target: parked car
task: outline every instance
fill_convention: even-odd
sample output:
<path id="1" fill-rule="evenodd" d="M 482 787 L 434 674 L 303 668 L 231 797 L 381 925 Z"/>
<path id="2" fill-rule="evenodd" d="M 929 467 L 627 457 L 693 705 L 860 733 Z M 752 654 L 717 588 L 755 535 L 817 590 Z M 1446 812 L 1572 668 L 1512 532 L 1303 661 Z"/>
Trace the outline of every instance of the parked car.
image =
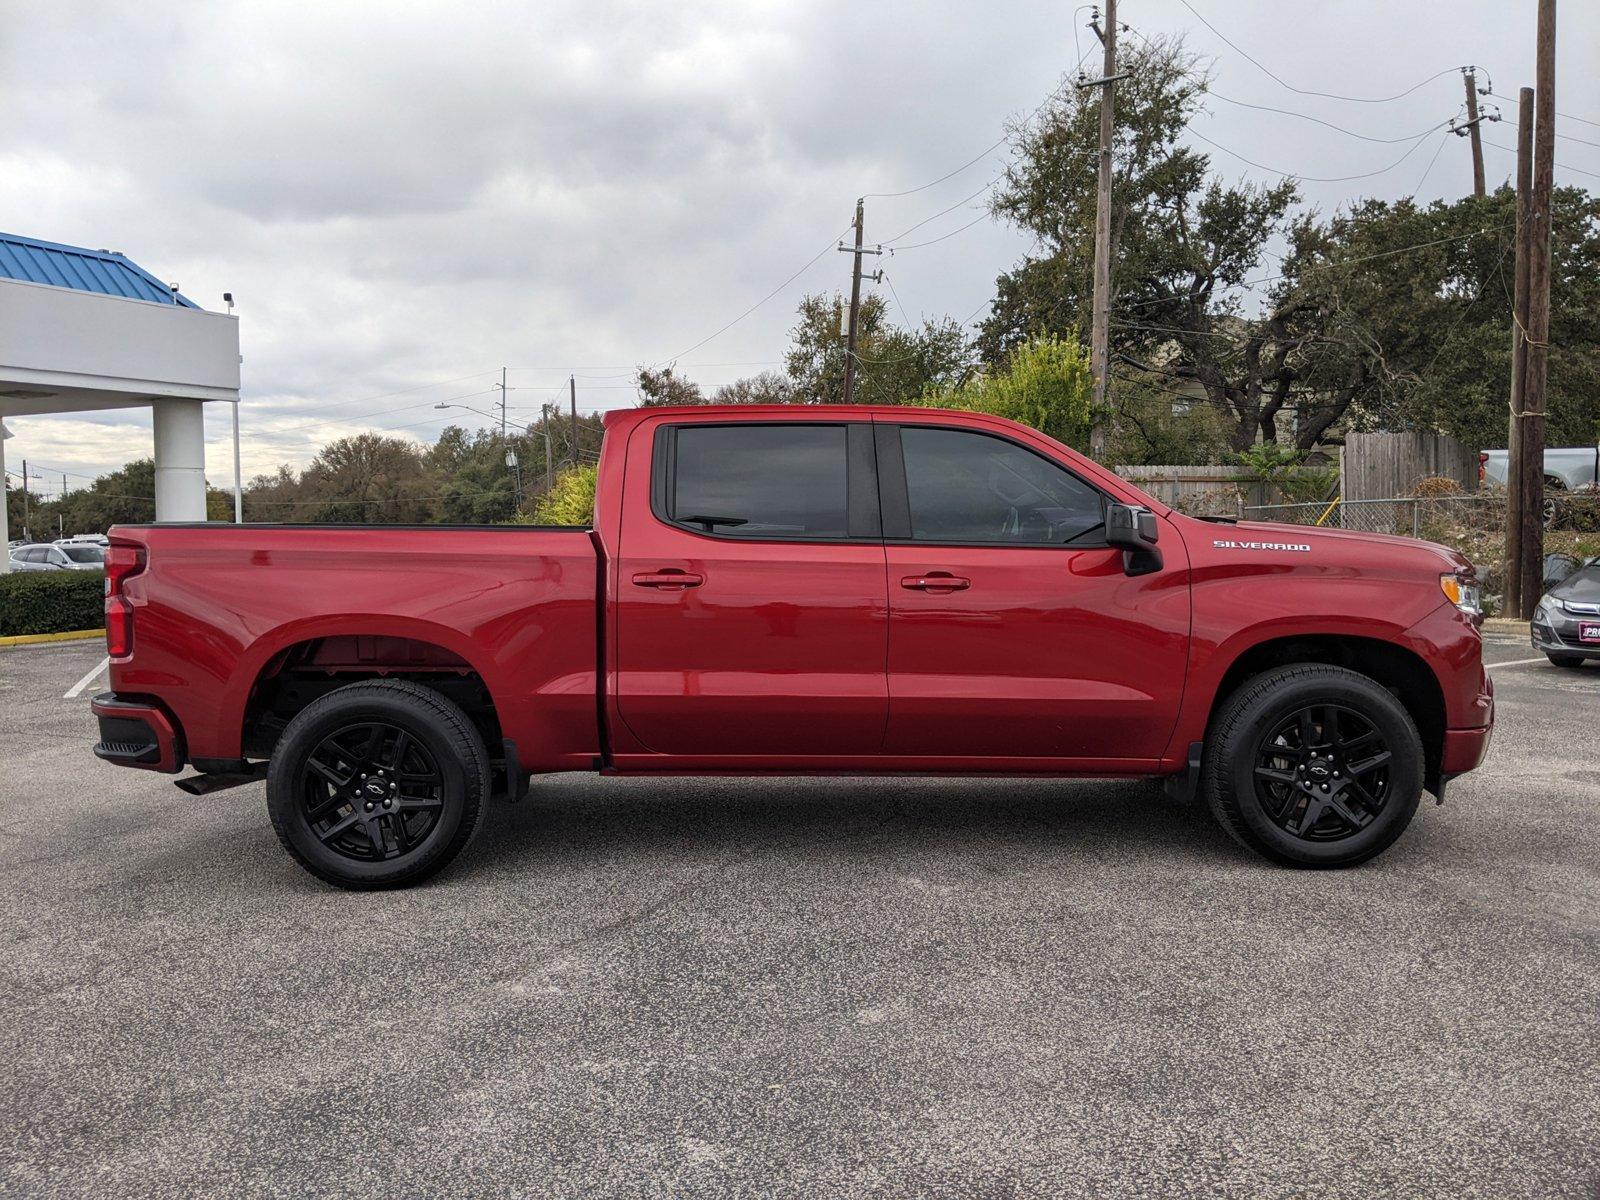
<path id="1" fill-rule="evenodd" d="M 1531 641 L 1534 649 L 1545 654 L 1554 665 L 1565 668 L 1581 667 L 1586 660 L 1600 658 L 1600 559 L 1590 559 L 1585 565 L 1567 575 L 1546 593 L 1537 606 L 1530 627 Z"/>
<path id="2" fill-rule="evenodd" d="M 104 570 L 105 552 L 102 548 L 90 544 L 74 545 L 36 544 L 21 547 L 10 554 L 12 570 L 30 571 L 71 570 L 95 571 Z"/>
<path id="3" fill-rule="evenodd" d="M 99 546 L 103 548 L 109 544 L 108 538 L 102 534 L 78 534 L 68 537 L 56 539 L 54 543 L 59 546 L 80 545 L 86 544 Z"/>
<path id="4" fill-rule="evenodd" d="M 1278 864 L 1348 866 L 1378 855 L 1404 832 L 1424 788 L 1442 797 L 1448 780 L 1479 765 L 1489 743 L 1494 691 L 1482 665 L 1477 586 L 1471 565 L 1454 551 L 1408 538 L 1184 516 L 1040 432 L 996 417 L 894 406 L 642 408 L 607 414 L 593 528 L 157 525 L 111 529 L 106 610 L 111 690 L 93 699 L 103 761 L 176 774 L 187 762 L 200 774 L 179 783 L 196 795 L 265 776 L 270 816 L 285 850 L 320 878 L 354 889 L 402 885 L 433 875 L 473 837 L 492 785 L 518 797 L 529 773 L 589 770 L 611 775 L 875 773 L 1160 776 L 1180 802 L 1198 795 L 1232 836 Z"/>

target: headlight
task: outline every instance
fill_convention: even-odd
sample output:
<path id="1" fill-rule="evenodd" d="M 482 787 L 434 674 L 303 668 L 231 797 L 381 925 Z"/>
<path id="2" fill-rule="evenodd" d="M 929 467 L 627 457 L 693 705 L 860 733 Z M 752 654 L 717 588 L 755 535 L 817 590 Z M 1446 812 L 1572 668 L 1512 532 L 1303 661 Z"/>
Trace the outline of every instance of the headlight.
<path id="1" fill-rule="evenodd" d="M 1452 573 L 1440 575 L 1440 586 L 1447 599 L 1465 614 L 1476 619 L 1482 615 L 1479 587 L 1475 580 L 1462 577 Z"/>
<path id="2" fill-rule="evenodd" d="M 1541 598 L 1537 605 L 1533 615 L 1533 621 L 1544 624 L 1550 624 L 1552 619 L 1551 602 L 1548 598 Z"/>

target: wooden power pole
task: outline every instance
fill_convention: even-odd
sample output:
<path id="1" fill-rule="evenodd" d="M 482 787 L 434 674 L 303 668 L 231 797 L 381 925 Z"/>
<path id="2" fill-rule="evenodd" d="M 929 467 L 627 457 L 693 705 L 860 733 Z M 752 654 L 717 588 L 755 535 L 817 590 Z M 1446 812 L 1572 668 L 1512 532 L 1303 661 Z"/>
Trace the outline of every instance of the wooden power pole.
<path id="1" fill-rule="evenodd" d="M 864 229 L 864 202 L 859 198 L 854 212 L 854 247 L 838 246 L 839 251 L 853 254 L 851 294 L 848 313 L 846 352 L 843 387 L 843 404 L 853 404 L 858 355 L 860 297 L 863 254 L 882 254 L 881 247 L 868 249 L 863 247 Z M 874 283 L 881 277 L 881 271 L 869 277 Z"/>
<path id="2" fill-rule="evenodd" d="M 1474 69 L 1468 68 L 1463 71 L 1466 93 L 1467 124 L 1473 163 L 1474 195 L 1481 198 L 1486 194 L 1484 166 L 1481 137 L 1481 120 L 1479 112 Z"/>
<path id="3" fill-rule="evenodd" d="M 1504 611 L 1508 614 L 1522 613 L 1521 563 L 1522 559 L 1522 489 L 1521 432 L 1526 369 L 1526 334 L 1529 319 L 1528 302 L 1531 192 L 1533 171 L 1532 150 L 1534 127 L 1534 89 L 1520 88 L 1517 145 L 1516 149 L 1515 256 L 1513 307 L 1513 346 L 1506 482 L 1508 502 L 1504 578 Z"/>
<path id="4" fill-rule="evenodd" d="M 571 408 L 571 420 L 573 455 L 573 464 L 575 468 L 581 465 L 580 442 L 580 428 L 576 400 L 575 375 L 569 375 L 569 388 Z"/>
<path id="5" fill-rule="evenodd" d="M 1090 438 L 1090 457 L 1102 461 L 1106 451 L 1105 421 L 1109 367 L 1108 339 L 1109 329 L 1112 154 L 1117 23 L 1116 0 L 1105 0 L 1105 24 L 1103 34 L 1103 77 L 1098 81 L 1079 86 L 1101 86 L 1099 148 L 1093 281 L 1093 303 L 1091 337 L 1091 364 L 1093 379 L 1093 421 Z"/>
<path id="6" fill-rule="evenodd" d="M 1519 456 L 1522 464 L 1521 493 L 1521 618 L 1528 619 L 1542 593 L 1544 456 L 1550 314 L 1552 207 L 1554 161 L 1556 0 L 1539 0 L 1537 22 L 1534 147 L 1528 258 L 1528 315 Z"/>

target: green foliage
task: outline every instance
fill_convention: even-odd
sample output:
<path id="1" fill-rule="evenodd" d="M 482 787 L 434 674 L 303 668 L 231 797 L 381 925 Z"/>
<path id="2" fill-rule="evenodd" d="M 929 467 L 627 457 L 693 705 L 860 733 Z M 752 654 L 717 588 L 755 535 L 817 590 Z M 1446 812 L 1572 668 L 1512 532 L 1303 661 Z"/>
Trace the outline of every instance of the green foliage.
<path id="1" fill-rule="evenodd" d="M 598 472 L 596 467 L 587 466 L 563 471 L 557 476 L 553 489 L 541 497 L 527 516 L 524 523 L 544 525 L 562 525 L 588 527 L 593 525 Z"/>
<path id="2" fill-rule="evenodd" d="M 949 387 L 969 369 L 970 356 L 965 335 L 954 320 L 926 321 L 919 330 L 907 330 L 890 325 L 884 300 L 878 295 L 863 296 L 858 317 L 856 403 L 891 404 L 916 404 L 927 390 Z M 805 403 L 842 403 L 847 340 L 843 327 L 844 300 L 839 296 L 807 295 L 801 302 L 786 361 L 795 401 Z"/>
<path id="3" fill-rule="evenodd" d="M 1273 487 L 1284 503 L 1309 502 L 1326 498 L 1337 480 L 1337 471 L 1330 469 L 1307 469 L 1304 465 L 1308 457 L 1308 452 L 1272 442 L 1263 442 L 1236 453 L 1233 457 L 1250 473 Z"/>
<path id="4" fill-rule="evenodd" d="M 1087 446 L 1090 424 L 1092 377 L 1088 360 L 1075 340 L 1046 336 L 1016 346 L 1001 370 L 977 376 L 959 385 L 925 392 L 916 403 L 928 406 L 987 413 L 1018 421 L 1080 450 Z"/>
<path id="5" fill-rule="evenodd" d="M 1193 395 L 1134 377 L 1118 380 L 1112 392 L 1117 416 L 1108 439 L 1107 462 L 1122 465 L 1211 465 L 1224 461 L 1229 437 L 1229 420 L 1207 398 L 1202 389 L 1195 388 Z"/>
<path id="6" fill-rule="evenodd" d="M 97 571 L 14 571 L 0 576 L 0 636 L 40 634 L 96 629 L 104 626 L 104 574 Z"/>

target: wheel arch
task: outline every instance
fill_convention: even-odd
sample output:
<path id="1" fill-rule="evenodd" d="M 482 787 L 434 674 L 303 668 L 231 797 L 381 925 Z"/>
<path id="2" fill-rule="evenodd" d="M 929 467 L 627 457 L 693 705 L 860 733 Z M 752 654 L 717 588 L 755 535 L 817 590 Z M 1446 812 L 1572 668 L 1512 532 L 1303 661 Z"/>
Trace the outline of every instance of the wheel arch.
<path id="1" fill-rule="evenodd" d="M 1205 722 L 1206 737 L 1225 701 L 1249 680 L 1278 667 L 1307 663 L 1340 666 L 1366 676 L 1396 696 L 1412 716 L 1424 746 L 1426 787 L 1437 793 L 1446 722 L 1445 698 L 1437 676 L 1418 653 L 1403 645 L 1378 638 L 1341 634 L 1293 634 L 1265 639 L 1243 648 L 1230 662 L 1213 693 Z"/>
<path id="2" fill-rule="evenodd" d="M 502 738 L 496 701 L 498 680 L 464 634 L 446 627 L 409 619 L 382 620 L 336 619 L 293 623 L 257 640 L 240 660 L 236 674 L 250 683 L 232 692 L 232 711 L 224 715 L 225 727 L 236 731 L 242 756 L 266 757 L 288 717 L 334 687 L 367 679 L 400 678 L 431 687 L 460 704 L 473 717 L 493 754 Z M 296 695 L 286 695 L 291 678 L 306 682 Z"/>

